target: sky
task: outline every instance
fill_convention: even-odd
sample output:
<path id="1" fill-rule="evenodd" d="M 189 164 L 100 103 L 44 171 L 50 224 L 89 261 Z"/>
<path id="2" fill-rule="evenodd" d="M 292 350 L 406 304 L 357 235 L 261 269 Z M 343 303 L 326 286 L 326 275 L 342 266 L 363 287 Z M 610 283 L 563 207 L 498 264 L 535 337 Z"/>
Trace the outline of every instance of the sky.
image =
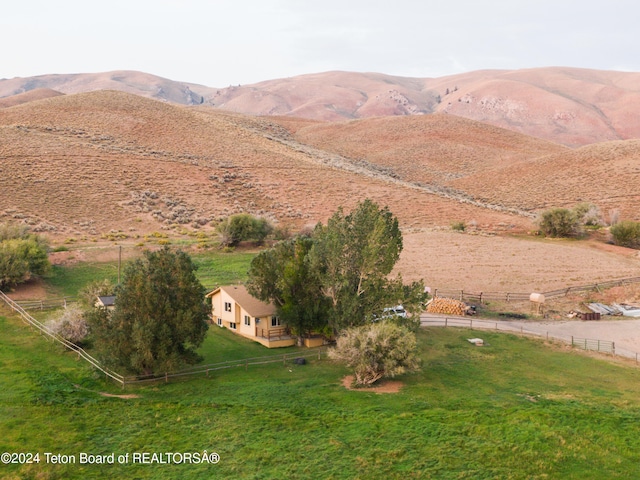
<path id="1" fill-rule="evenodd" d="M 56 0 L 23 0 L 5 3 L 0 9 L 0 78 L 26 77 L 45 74 L 93 73 L 120 70 L 136 70 L 179 81 L 218 87 L 256 83 L 265 80 L 336 70 L 382 73 L 410 77 L 438 77 L 484 69 L 513 69 L 559 66 L 640 72 L 640 3 L 635 0 L 385 0 Z"/>

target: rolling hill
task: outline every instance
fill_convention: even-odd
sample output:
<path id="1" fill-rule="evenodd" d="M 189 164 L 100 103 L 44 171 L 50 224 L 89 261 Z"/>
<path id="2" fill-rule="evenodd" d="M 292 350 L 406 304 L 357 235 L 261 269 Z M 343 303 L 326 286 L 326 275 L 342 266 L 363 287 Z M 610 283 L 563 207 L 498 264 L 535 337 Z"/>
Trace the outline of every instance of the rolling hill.
<path id="1" fill-rule="evenodd" d="M 608 141 L 640 138 L 640 122 L 636 113 L 640 107 L 640 73 L 605 71 L 558 67 L 519 70 L 486 70 L 436 78 L 406 78 L 375 73 L 327 72 L 266 81 L 255 84 L 215 88 L 171 80 L 140 72 L 127 71 L 66 75 L 48 75 L 0 80 L 0 99 L 40 88 L 46 88 L 69 94 L 108 89 L 123 91 L 177 104 L 190 105 L 205 105 L 249 115 L 270 116 L 290 116 L 325 121 L 332 121 L 385 116 L 425 115 L 435 113 L 448 113 L 573 147 Z"/>
<path id="2" fill-rule="evenodd" d="M 188 232 L 213 233 L 217 221 L 233 213 L 247 212 L 266 217 L 293 232 L 323 222 L 341 206 L 347 211 L 366 197 L 390 208 L 400 221 L 406 247 L 397 269 L 407 281 L 426 278 L 429 286 L 471 288 L 481 291 L 536 291 L 637 275 L 637 251 L 612 252 L 604 244 L 527 241 L 506 234 L 496 238 L 491 234 L 518 233 L 532 229 L 538 210 L 554 206 L 569 206 L 585 201 L 596 203 L 606 215 L 617 209 L 622 218 L 637 218 L 640 202 L 635 187 L 638 183 L 639 140 L 606 142 L 575 149 L 450 114 L 377 117 L 330 123 L 287 116 L 256 117 L 214 109 L 205 105 L 183 106 L 118 91 L 95 91 L 33 100 L 0 109 L 0 219 L 27 223 L 36 232 L 46 232 L 54 243 L 75 240 L 84 245 L 105 238 L 135 245 L 139 236 L 159 232 L 181 243 Z M 451 224 L 465 221 L 472 236 L 451 233 Z"/>
<path id="3" fill-rule="evenodd" d="M 282 224 L 297 228 L 323 221 L 341 205 L 348 209 L 359 200 L 369 197 L 391 208 L 406 228 L 448 225 L 453 220 L 474 219 L 480 227 L 491 231 L 513 228 L 529 228 L 530 218 L 511 212 L 473 203 L 469 198 L 441 191 L 398 176 L 385 165 L 345 157 L 300 142 L 285 128 L 271 119 L 233 114 L 204 107 L 188 108 L 117 91 L 99 91 L 38 100 L 0 110 L 0 218 L 21 219 L 37 230 L 59 235 L 98 235 L 114 230 L 143 233 L 174 225 L 210 229 L 213 222 L 232 213 L 248 212 L 269 217 Z"/>

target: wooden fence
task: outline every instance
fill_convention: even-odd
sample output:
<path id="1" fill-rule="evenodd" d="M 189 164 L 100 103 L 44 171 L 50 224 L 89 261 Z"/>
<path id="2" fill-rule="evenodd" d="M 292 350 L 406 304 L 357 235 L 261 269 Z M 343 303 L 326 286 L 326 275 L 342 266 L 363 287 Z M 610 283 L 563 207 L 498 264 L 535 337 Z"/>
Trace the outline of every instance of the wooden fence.
<path id="1" fill-rule="evenodd" d="M 266 364 L 279 363 L 285 365 L 300 359 L 305 359 L 313 358 L 319 360 L 326 356 L 327 352 L 326 348 L 319 348 L 306 351 L 301 351 L 278 355 L 273 355 L 234 360 L 205 365 L 199 365 L 183 370 L 169 373 L 141 376 L 132 376 L 123 378 L 123 385 L 142 383 L 162 381 L 168 382 L 171 379 L 188 376 L 199 375 L 209 376 L 210 372 L 226 369 L 235 368 L 243 368 L 248 369 L 249 366 Z"/>
<path id="2" fill-rule="evenodd" d="M 482 303 L 488 301 L 505 301 L 507 302 L 528 301 L 531 293 L 513 292 L 509 293 L 493 292 L 474 292 L 465 290 L 445 289 L 433 289 L 433 296 L 454 298 L 467 302 Z M 623 279 L 585 285 L 568 287 L 560 289 L 544 292 L 536 292 L 543 294 L 546 299 L 560 298 L 570 294 L 591 291 L 601 291 L 613 287 L 640 283 L 640 277 L 632 277 Z"/>
<path id="3" fill-rule="evenodd" d="M 77 297 L 64 297 L 60 299 L 37 300 L 31 301 L 15 301 L 14 303 L 18 305 L 25 310 L 46 310 L 58 308 L 66 308 L 70 304 L 77 302 Z"/>
<path id="4" fill-rule="evenodd" d="M 53 332 L 40 322 L 31 316 L 24 308 L 0 291 L 0 298 L 13 310 L 19 314 L 23 321 L 40 332 L 44 336 L 62 345 L 78 354 L 78 358 L 86 361 L 109 378 L 124 387 L 131 384 L 144 383 L 162 381 L 168 382 L 169 378 L 176 378 L 194 375 L 208 375 L 211 372 L 223 369 L 243 367 L 247 368 L 252 365 L 256 365 L 281 362 L 285 364 L 299 358 L 314 358 L 321 359 L 327 352 L 325 348 L 312 349 L 284 354 L 235 360 L 205 365 L 199 365 L 186 369 L 174 372 L 166 372 L 160 375 L 134 376 L 124 376 L 105 367 L 97 360 L 80 347 Z"/>
<path id="5" fill-rule="evenodd" d="M 19 314 L 23 321 L 32 327 L 37 329 L 41 334 L 50 339 L 63 345 L 64 347 L 77 353 L 79 358 L 81 358 L 103 373 L 108 377 L 120 384 L 124 387 L 124 376 L 102 366 L 99 361 L 87 353 L 84 349 L 53 332 L 40 322 L 27 313 L 25 309 L 9 298 L 4 293 L 0 292 L 0 299 L 4 301 L 10 308 Z"/>

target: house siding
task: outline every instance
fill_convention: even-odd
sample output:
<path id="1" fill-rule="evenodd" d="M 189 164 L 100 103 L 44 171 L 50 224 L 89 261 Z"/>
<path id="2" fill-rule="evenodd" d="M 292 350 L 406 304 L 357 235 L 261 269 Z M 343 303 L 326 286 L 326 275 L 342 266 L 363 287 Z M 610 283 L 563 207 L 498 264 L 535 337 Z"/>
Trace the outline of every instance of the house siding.
<path id="1" fill-rule="evenodd" d="M 213 323 L 217 325 L 218 317 L 222 320 L 222 326 L 227 328 L 237 334 L 254 340 L 270 348 L 295 345 L 295 339 L 291 338 L 278 339 L 274 338 L 270 340 L 257 335 L 264 334 L 268 337 L 268 332 L 281 331 L 283 326 L 271 327 L 271 319 L 272 315 L 254 317 L 244 308 L 233 297 L 226 289 L 235 287 L 221 287 L 212 292 L 208 295 L 211 299 L 212 309 L 212 317 Z M 249 316 L 249 325 L 245 325 L 245 316 Z M 225 308 L 225 304 L 231 304 L 231 311 Z M 235 328 L 232 328 L 232 324 L 235 324 Z"/>

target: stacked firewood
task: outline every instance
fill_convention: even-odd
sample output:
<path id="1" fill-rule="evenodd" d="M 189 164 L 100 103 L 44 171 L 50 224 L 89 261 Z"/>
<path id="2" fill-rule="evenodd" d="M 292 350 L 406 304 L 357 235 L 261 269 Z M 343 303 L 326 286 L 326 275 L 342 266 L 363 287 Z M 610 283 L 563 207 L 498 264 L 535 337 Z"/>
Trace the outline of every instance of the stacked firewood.
<path id="1" fill-rule="evenodd" d="M 433 313 L 453 315 L 459 315 L 461 316 L 466 314 L 469 307 L 463 302 L 458 300 L 442 297 L 435 297 L 428 302 L 426 311 L 429 313 Z"/>

